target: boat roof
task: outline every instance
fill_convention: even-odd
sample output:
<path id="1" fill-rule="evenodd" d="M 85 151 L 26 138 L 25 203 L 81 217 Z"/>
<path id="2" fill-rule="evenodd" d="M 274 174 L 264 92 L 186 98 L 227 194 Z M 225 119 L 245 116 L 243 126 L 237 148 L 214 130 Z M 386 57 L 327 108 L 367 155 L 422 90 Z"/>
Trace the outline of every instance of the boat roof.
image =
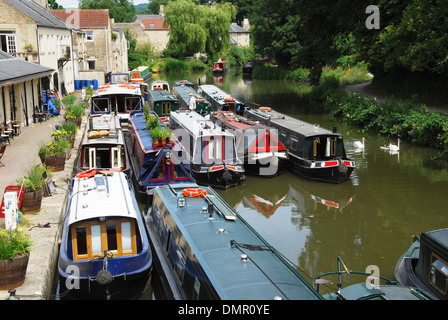
<path id="1" fill-rule="evenodd" d="M 173 82 L 173 86 L 187 86 L 194 87 L 194 85 L 191 81 L 187 80 L 177 80 Z"/>
<path id="2" fill-rule="evenodd" d="M 150 94 L 153 100 L 156 101 L 174 101 L 178 102 L 178 101 L 173 95 L 173 94 L 168 91 L 164 90 L 150 90 Z"/>
<path id="3" fill-rule="evenodd" d="M 212 114 L 215 118 L 227 123 L 231 126 L 236 129 L 238 129 L 243 131 L 251 128 L 254 129 L 254 128 L 259 129 L 270 129 L 264 125 L 261 124 L 257 121 L 253 121 L 246 118 L 247 117 L 240 116 L 232 112 L 228 111 L 216 111 Z"/>
<path id="4" fill-rule="evenodd" d="M 124 137 L 119 122 L 119 118 L 113 114 L 99 114 L 97 115 L 90 115 L 88 119 L 88 124 L 85 129 L 85 133 L 83 137 L 82 145 L 86 146 L 90 145 L 103 144 L 124 145 Z"/>
<path id="5" fill-rule="evenodd" d="M 201 90 L 197 90 L 203 92 L 220 104 L 223 105 L 225 104 L 225 99 L 228 98 L 234 99 L 237 104 L 244 105 L 244 103 L 238 100 L 231 96 L 231 95 L 220 88 L 214 85 L 202 85 L 198 87 Z"/>
<path id="6" fill-rule="evenodd" d="M 233 135 L 223 130 L 222 127 L 215 123 L 211 120 L 194 111 L 186 110 L 175 110 L 177 111 L 172 111 L 170 117 L 180 123 L 188 130 L 197 137 L 202 136 L 229 136 L 234 137 Z"/>
<path id="7" fill-rule="evenodd" d="M 446 250 L 448 249 L 448 227 L 444 229 L 436 230 L 422 233 L 422 237 L 424 237 L 428 238 L 437 243 L 441 246 Z"/>
<path id="8" fill-rule="evenodd" d="M 180 97 L 182 99 L 188 104 L 190 99 L 190 98 L 189 94 L 192 93 L 196 100 L 197 99 L 201 99 L 205 101 L 201 102 L 207 105 L 211 105 L 209 101 L 205 100 L 204 97 L 199 94 L 194 88 L 186 85 L 181 85 L 179 86 L 174 86 L 173 89 L 173 93 L 177 93 Z"/>
<path id="9" fill-rule="evenodd" d="M 269 120 L 270 118 L 270 122 L 282 127 L 299 133 L 305 136 L 329 135 L 338 136 L 342 135 L 333 132 L 325 128 L 320 127 L 318 124 L 312 124 L 285 114 L 276 111 L 272 109 L 268 111 L 263 111 L 259 109 L 250 109 L 245 112 L 251 113 L 257 117 L 264 118 L 262 119 Z"/>
<path id="10" fill-rule="evenodd" d="M 94 218 L 105 217 L 125 217 L 137 219 L 139 212 L 128 182 L 126 175 L 123 172 L 115 171 L 109 174 L 100 174 L 87 178 L 79 178 L 75 176 L 72 180 L 72 187 L 70 197 L 68 213 L 68 225 L 81 221 Z"/>
<path id="11" fill-rule="evenodd" d="M 206 197 L 186 198 L 186 207 L 179 207 L 177 201 L 184 188 L 197 187 L 195 183 L 177 183 L 164 188 L 157 188 L 156 192 L 166 206 L 177 226 L 217 292 L 221 299 L 245 300 L 249 299 L 264 300 L 271 300 L 278 296 L 283 299 L 302 300 L 319 300 L 323 297 L 315 291 L 292 266 L 275 251 L 265 250 L 256 250 L 265 248 L 270 245 L 241 217 L 210 187 L 203 187 L 207 192 Z M 213 204 L 214 209 L 211 220 L 208 213 L 204 213 L 202 208 L 208 208 L 209 204 Z M 241 254 L 245 254 L 249 257 L 247 261 L 242 260 Z"/>
<path id="12" fill-rule="evenodd" d="M 132 113 L 129 119 L 130 126 L 134 129 L 137 134 L 138 140 L 142 148 L 145 152 L 149 152 L 158 151 L 160 149 L 153 149 L 153 139 L 150 137 L 149 130 L 146 125 L 146 120 L 143 116 L 143 113 Z M 180 150 L 180 146 L 178 145 L 177 141 L 174 141 L 174 147 L 170 148 L 176 151 Z"/>
<path id="13" fill-rule="evenodd" d="M 141 96 L 140 84 L 133 84 L 129 82 L 119 84 L 117 83 L 113 84 L 115 83 L 106 84 L 99 88 L 93 95 L 93 97 L 97 97 L 113 95 L 117 95 L 121 94 L 126 95 L 132 95 Z"/>

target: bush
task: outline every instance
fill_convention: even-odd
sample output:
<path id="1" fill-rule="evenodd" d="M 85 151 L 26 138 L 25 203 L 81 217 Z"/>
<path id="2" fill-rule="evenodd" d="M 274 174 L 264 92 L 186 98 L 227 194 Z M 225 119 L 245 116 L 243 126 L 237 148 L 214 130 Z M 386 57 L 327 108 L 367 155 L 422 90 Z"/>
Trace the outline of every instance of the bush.
<path id="1" fill-rule="evenodd" d="M 174 71 L 179 72 L 188 70 L 189 67 L 187 63 L 183 61 L 174 59 L 168 58 L 165 62 L 162 68 L 165 72 Z"/>

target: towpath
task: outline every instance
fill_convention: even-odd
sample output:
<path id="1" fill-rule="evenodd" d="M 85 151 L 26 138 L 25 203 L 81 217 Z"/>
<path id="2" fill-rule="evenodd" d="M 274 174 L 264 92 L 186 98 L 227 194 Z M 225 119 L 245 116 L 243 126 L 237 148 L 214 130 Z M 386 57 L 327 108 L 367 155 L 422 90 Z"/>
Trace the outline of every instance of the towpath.
<path id="1" fill-rule="evenodd" d="M 377 101 L 384 102 L 391 98 L 391 96 L 387 96 L 376 91 L 375 90 L 371 85 L 371 81 L 370 81 L 359 84 L 351 85 L 346 86 L 343 88 L 345 92 L 349 91 L 358 93 L 365 97 L 367 97 L 371 99 L 376 99 Z M 448 115 L 448 108 L 439 107 L 435 106 L 427 106 L 428 110 L 432 112 L 440 112 L 445 114 Z"/>

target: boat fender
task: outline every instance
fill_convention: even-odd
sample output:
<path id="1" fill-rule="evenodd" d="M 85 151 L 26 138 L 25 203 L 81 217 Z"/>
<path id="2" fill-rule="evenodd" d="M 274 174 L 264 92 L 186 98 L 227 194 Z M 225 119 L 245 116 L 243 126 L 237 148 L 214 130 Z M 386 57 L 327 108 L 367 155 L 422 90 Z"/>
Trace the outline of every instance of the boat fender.
<path id="1" fill-rule="evenodd" d="M 87 171 L 83 171 L 76 174 L 76 177 L 79 178 L 88 178 L 93 176 L 98 172 L 95 170 L 89 170 Z"/>
<path id="2" fill-rule="evenodd" d="M 269 111 L 272 109 L 269 107 L 259 107 L 259 110 L 264 111 Z"/>
<path id="3" fill-rule="evenodd" d="M 339 159 L 339 162 L 338 169 L 340 173 L 346 173 L 348 170 L 347 166 L 345 165 L 341 159 Z"/>
<path id="4" fill-rule="evenodd" d="M 201 197 L 206 195 L 207 193 L 205 189 L 197 188 L 187 188 L 182 190 L 182 195 L 186 196 L 187 197 Z"/>
<path id="5" fill-rule="evenodd" d="M 109 284 L 113 281 L 113 277 L 111 273 L 106 269 L 102 269 L 97 273 L 96 282 L 100 285 L 107 285 Z"/>

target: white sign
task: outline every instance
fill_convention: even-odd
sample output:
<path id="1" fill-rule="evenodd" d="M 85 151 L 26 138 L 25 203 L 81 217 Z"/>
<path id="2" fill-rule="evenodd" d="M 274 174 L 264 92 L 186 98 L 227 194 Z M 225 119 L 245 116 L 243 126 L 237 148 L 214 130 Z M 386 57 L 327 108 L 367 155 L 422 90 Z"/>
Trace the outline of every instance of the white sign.
<path id="1" fill-rule="evenodd" d="M 5 228 L 6 230 L 10 229 L 14 229 L 13 230 L 17 228 L 18 212 L 18 204 L 17 193 L 15 192 L 6 192 L 5 191 L 4 196 L 5 220 Z"/>

